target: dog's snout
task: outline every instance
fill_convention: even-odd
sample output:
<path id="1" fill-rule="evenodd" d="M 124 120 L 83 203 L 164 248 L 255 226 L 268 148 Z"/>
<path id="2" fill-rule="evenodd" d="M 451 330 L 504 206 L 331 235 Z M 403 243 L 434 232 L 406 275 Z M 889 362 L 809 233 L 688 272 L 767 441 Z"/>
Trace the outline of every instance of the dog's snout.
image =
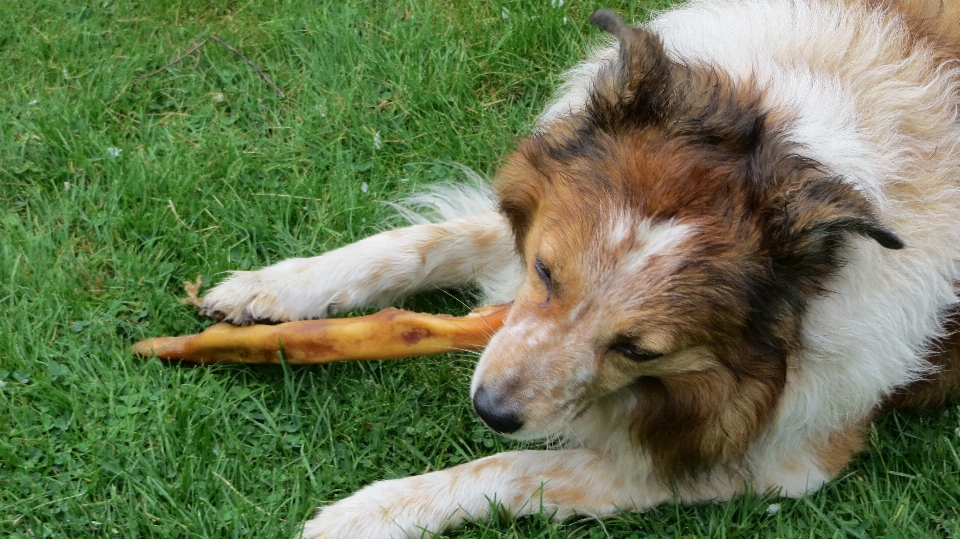
<path id="1" fill-rule="evenodd" d="M 474 408 L 482 421 L 491 429 L 501 434 L 509 434 L 517 431 L 523 426 L 523 422 L 514 411 L 504 406 L 503 397 L 495 392 L 486 390 L 485 386 L 481 385 L 476 389 L 473 399 Z"/>

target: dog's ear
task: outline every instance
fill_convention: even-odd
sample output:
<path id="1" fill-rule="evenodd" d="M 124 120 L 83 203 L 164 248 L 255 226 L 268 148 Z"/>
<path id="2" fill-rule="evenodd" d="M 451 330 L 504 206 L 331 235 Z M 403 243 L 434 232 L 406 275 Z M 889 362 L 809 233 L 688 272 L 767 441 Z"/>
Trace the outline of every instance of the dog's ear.
<path id="1" fill-rule="evenodd" d="M 602 9 L 591 14 L 590 20 L 599 27 L 615 36 L 619 43 L 619 62 L 611 69 L 602 70 L 595 81 L 593 107 L 593 116 L 597 119 L 605 119 L 613 126 L 627 121 L 633 126 L 657 121 L 668 106 L 671 85 L 671 72 L 680 67 L 669 61 L 659 36 L 643 28 L 629 26 L 610 10 Z"/>
<path id="2" fill-rule="evenodd" d="M 843 243 L 845 235 L 854 234 L 870 238 L 888 249 L 901 249 L 906 246 L 901 239 L 880 222 L 868 200 L 854 185 L 838 177 L 823 177 L 818 175 L 794 184 L 774 196 L 763 212 L 767 247 L 780 267 L 785 269 L 791 268 L 809 276 L 826 276 L 842 263 L 838 258 L 838 250 Z"/>

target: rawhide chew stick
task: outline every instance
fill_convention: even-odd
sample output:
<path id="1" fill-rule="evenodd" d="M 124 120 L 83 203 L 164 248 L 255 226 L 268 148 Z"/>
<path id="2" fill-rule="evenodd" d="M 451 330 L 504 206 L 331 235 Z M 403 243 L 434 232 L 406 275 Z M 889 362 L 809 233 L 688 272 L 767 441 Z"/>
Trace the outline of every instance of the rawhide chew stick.
<path id="1" fill-rule="evenodd" d="M 225 363 L 280 364 L 280 349 L 284 351 L 288 363 L 293 365 L 329 363 L 334 361 L 404 358 L 462 350 L 482 350 L 492 336 L 502 325 L 511 304 L 500 304 L 480 308 L 463 317 L 424 314 L 392 308 L 370 315 L 360 317 L 289 322 L 276 325 L 256 325 L 239 327 L 224 323 L 215 324 L 199 334 L 176 337 L 162 337 L 143 340 L 133 345 L 133 351 L 140 355 L 199 364 Z"/>

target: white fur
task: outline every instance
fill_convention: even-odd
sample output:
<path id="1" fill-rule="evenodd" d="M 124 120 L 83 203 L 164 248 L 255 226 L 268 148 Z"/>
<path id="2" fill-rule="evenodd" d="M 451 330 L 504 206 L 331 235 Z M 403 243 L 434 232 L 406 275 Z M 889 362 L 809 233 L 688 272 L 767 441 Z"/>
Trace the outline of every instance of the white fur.
<path id="1" fill-rule="evenodd" d="M 681 242 L 690 234 L 693 229 L 690 225 L 680 224 L 672 222 L 662 223 L 653 223 L 648 219 L 642 222 L 637 228 L 635 245 L 629 250 L 624 258 L 620 263 L 624 266 L 620 273 L 625 276 L 638 271 L 644 267 L 652 256 L 668 256 L 677 249 Z"/>

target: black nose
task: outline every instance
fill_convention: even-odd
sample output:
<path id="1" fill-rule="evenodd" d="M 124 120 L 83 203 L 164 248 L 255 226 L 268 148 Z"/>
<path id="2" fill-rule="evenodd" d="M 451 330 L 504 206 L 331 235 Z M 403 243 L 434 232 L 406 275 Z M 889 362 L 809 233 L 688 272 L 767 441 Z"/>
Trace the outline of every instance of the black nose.
<path id="1" fill-rule="evenodd" d="M 523 423 L 515 412 L 504 407 L 502 397 L 492 392 L 487 391 L 482 384 L 477 389 L 474 395 L 473 400 L 474 407 L 478 415 L 487 426 L 498 433 L 505 434 L 513 433 L 522 427 Z"/>

